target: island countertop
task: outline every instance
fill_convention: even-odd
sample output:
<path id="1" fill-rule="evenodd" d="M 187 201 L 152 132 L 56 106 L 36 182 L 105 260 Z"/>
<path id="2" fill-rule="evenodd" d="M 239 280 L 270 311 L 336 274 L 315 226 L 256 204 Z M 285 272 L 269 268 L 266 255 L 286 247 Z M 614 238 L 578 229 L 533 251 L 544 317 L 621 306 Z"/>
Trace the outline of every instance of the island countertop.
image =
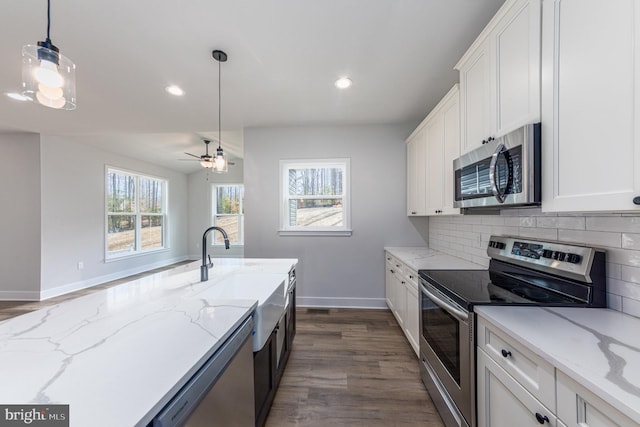
<path id="1" fill-rule="evenodd" d="M 294 259 L 215 259 L 207 282 L 200 282 L 199 262 L 194 262 L 0 322 L 0 401 L 4 404 L 70 404 L 70 426 L 145 426 L 231 334 L 254 311 L 257 301 L 252 299 L 212 299 L 204 292 L 229 277 L 246 273 L 270 275 L 279 282 L 298 261 Z"/>

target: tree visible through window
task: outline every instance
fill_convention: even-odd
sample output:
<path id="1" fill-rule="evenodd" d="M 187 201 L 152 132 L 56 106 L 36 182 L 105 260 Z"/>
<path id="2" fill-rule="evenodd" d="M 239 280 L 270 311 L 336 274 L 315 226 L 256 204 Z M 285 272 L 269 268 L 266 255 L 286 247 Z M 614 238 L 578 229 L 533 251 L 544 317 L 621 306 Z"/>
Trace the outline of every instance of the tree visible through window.
<path id="1" fill-rule="evenodd" d="M 106 258 L 113 258 L 158 249 L 165 248 L 166 200 L 166 181 L 154 178 L 109 168 L 106 177 Z"/>
<path id="2" fill-rule="evenodd" d="M 318 232 L 349 231 L 350 222 L 348 189 L 349 171 L 349 159 L 334 159 L 332 160 L 315 160 L 281 161 L 282 196 L 281 221 L 281 231 L 313 231 Z"/>
<path id="3" fill-rule="evenodd" d="M 214 185 L 213 188 L 213 224 L 224 229 L 228 233 L 230 244 L 235 245 L 242 245 L 244 241 L 244 186 L 241 184 L 225 184 L 223 185 Z M 219 233 L 214 233 L 216 239 L 212 239 L 214 245 L 220 245 L 224 244 L 223 236 Z"/>

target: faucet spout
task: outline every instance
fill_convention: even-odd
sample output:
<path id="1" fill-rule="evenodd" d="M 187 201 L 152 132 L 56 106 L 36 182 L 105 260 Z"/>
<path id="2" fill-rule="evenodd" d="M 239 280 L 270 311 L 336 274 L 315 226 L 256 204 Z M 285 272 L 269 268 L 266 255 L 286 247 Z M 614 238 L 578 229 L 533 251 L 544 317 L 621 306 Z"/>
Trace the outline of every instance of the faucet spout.
<path id="1" fill-rule="evenodd" d="M 211 231 L 216 230 L 220 232 L 223 236 L 225 245 L 225 249 L 229 250 L 230 246 L 228 236 L 225 230 L 221 228 L 216 226 L 212 226 L 205 230 L 203 234 L 202 241 L 202 264 L 200 268 L 201 270 L 201 281 L 203 282 L 208 280 L 208 269 L 214 266 L 209 257 L 209 263 L 207 263 L 207 236 Z"/>

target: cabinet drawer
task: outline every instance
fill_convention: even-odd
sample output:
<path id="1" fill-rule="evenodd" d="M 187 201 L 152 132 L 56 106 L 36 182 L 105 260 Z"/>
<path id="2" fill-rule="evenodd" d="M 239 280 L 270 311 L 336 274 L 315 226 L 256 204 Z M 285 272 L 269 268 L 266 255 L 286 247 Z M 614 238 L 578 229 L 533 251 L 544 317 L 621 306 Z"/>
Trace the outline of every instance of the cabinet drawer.
<path id="1" fill-rule="evenodd" d="M 477 345 L 501 367 L 518 381 L 526 390 L 543 403 L 546 407 L 555 412 L 556 405 L 555 384 L 555 374 L 553 366 L 493 325 L 479 317 L 477 329 Z"/>
<path id="2" fill-rule="evenodd" d="M 623 414 L 563 373 L 558 370 L 557 383 L 557 398 L 558 405 L 557 416 L 569 427 L 626 427 L 637 426 L 639 425 Z"/>
<path id="3" fill-rule="evenodd" d="M 413 270 L 405 265 L 403 270 L 404 272 L 404 280 L 409 284 L 415 289 L 417 290 L 418 288 L 418 274 Z"/>

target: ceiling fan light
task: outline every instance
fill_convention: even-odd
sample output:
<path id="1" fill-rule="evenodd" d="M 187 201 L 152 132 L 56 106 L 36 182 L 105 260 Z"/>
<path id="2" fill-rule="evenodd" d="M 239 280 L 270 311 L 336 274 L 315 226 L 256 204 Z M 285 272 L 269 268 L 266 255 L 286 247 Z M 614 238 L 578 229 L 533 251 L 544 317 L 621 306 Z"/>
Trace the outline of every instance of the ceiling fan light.
<path id="1" fill-rule="evenodd" d="M 202 160 L 200 163 L 201 166 L 205 168 L 212 168 L 214 167 L 214 163 L 210 160 Z"/>

